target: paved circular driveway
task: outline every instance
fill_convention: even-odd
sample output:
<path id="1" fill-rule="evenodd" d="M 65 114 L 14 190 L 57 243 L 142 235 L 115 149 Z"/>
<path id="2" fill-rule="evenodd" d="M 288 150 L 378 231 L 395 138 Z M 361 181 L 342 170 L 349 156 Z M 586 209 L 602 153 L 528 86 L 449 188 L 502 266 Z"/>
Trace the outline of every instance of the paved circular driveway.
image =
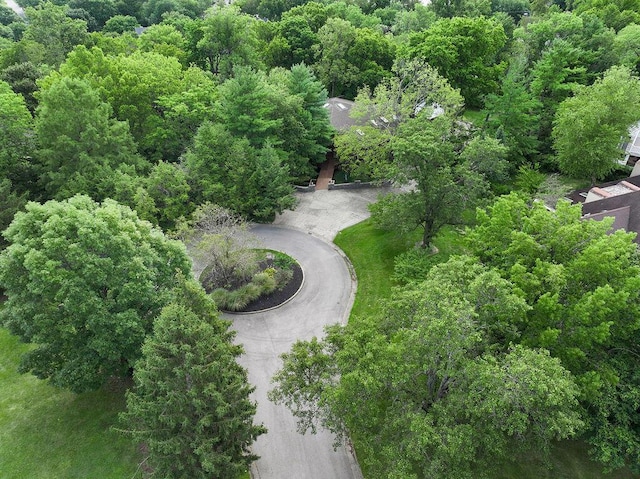
<path id="1" fill-rule="evenodd" d="M 297 433 L 295 419 L 284 406 L 278 406 L 268 401 L 267 392 L 272 386 L 270 382 L 272 376 L 281 366 L 280 354 L 288 351 L 296 340 L 322 336 L 325 325 L 345 321 L 351 308 L 355 286 L 345 259 L 332 245 L 305 232 L 276 226 L 258 225 L 252 230 L 258 235 L 265 247 L 285 252 L 296 259 L 302 267 L 305 274 L 305 281 L 298 295 L 288 303 L 277 309 L 261 313 L 225 316 L 233 321 L 233 327 L 237 332 L 237 342 L 243 344 L 246 353 L 240 358 L 240 363 L 248 369 L 250 383 L 256 387 L 254 398 L 257 402 L 256 422 L 264 424 L 268 429 L 268 433 L 259 437 L 253 448 L 254 452 L 261 457 L 252 467 L 253 479 L 354 479 L 362 477 L 359 468 L 346 446 L 333 451 L 333 436 L 326 431 L 320 431 L 315 435 Z"/>

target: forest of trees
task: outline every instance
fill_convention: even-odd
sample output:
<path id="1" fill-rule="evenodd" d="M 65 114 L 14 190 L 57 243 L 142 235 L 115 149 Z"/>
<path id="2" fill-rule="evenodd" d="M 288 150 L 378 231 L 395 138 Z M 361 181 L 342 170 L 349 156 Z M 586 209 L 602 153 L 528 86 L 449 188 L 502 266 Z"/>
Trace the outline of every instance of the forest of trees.
<path id="1" fill-rule="evenodd" d="M 287 357 L 272 397 L 291 406 L 307 427 L 319 422 L 340 434 L 356 433 L 363 449 L 374 450 L 378 477 L 491 477 L 491 469 L 526 448 L 546 448 L 555 438 L 578 437 L 590 443 L 592 455 L 607 469 L 640 465 L 640 365 L 639 257 L 631 234 L 606 235 L 608 223 L 581 223 L 579 210 L 560 203 L 553 214 L 528 200 L 540 174 L 558 173 L 592 183 L 624 173 L 620 143 L 640 114 L 640 0 L 433 0 L 426 5 L 412 0 L 238 0 L 230 4 L 206 0 L 21 0 L 24 18 L 0 3 L 0 231 L 0 283 L 8 299 L 0 313 L 1 324 L 25 341 L 38 344 L 24 356 L 20 369 L 77 392 L 98 388 L 112 375 L 135 378 L 125 419 L 136 439 L 148 441 L 154 430 L 154 465 L 171 477 L 173 467 L 191 471 L 189 477 L 232 477 L 253 460 L 248 447 L 264 428 L 252 424 L 251 390 L 227 325 L 192 277 L 185 247 L 165 237 L 203 204 L 219 205 L 251 221 L 268 222 L 295 205 L 294 186 L 312 180 L 331 148 L 347 172 L 373 180 L 413 185 L 407 192 L 384 197 L 370 209 L 377 226 L 401 232 L 419 231 L 426 248 L 443 225 L 471 222 L 466 255 L 404 282 L 381 318 L 371 318 L 365 329 L 333 328 L 324 340 L 298 344 Z M 170 436 L 155 409 L 175 389 L 179 403 L 213 396 L 205 381 L 219 388 L 218 402 L 196 413 L 205 416 L 224 409 L 239 421 L 226 445 L 201 435 L 188 455 L 178 439 L 191 425 L 176 402 Z M 343 133 L 332 130 L 324 103 L 334 96 L 355 100 L 353 115 L 360 123 Z M 317 363 L 326 368 L 318 377 L 291 375 Z M 310 387 L 314 408 L 296 401 Z M 171 390 L 150 387 L 162 376 Z M 210 365 L 229 371 L 222 382 Z M 184 338 L 184 348 L 170 348 L 177 337 Z M 499 196 L 517 188 L 526 196 Z M 200 340 L 216 346 L 203 352 Z M 491 422 L 487 411 L 500 412 Z"/>

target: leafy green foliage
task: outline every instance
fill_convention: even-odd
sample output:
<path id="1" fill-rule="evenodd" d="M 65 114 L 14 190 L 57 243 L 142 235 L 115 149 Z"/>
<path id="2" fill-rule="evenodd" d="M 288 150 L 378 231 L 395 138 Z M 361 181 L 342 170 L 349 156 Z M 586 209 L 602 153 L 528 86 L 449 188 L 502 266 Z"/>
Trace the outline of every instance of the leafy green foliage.
<path id="1" fill-rule="evenodd" d="M 195 61 L 202 68 L 217 76 L 223 81 L 230 78 L 235 74 L 234 69 L 239 66 L 252 67 L 260 66 L 256 50 L 256 36 L 254 30 L 254 24 L 258 21 L 251 16 L 241 13 L 236 6 L 227 5 L 222 7 L 215 6 L 210 9 L 199 24 L 196 48 L 193 52 L 196 56 Z"/>
<path id="2" fill-rule="evenodd" d="M 314 66 L 319 78 L 326 85 L 331 97 L 339 96 L 354 97 L 358 89 L 367 85 L 373 88 L 384 78 L 388 76 L 394 59 L 394 49 L 391 43 L 381 34 L 372 29 L 362 28 L 357 28 L 350 22 L 341 18 L 329 18 L 317 33 L 318 41 L 316 48 L 316 62 Z"/>
<path id="3" fill-rule="evenodd" d="M 451 262 L 429 274 L 424 282 L 396 294 L 383 317 L 368 321 L 365 328 L 330 328 L 326 341 L 298 343 L 284 358 L 284 367 L 276 376 L 272 398 L 288 405 L 299 420 L 299 429 L 312 430 L 318 423 L 339 433 L 349 432 L 360 439 L 360 447 L 365 450 L 371 477 L 490 477 L 501 464 L 509 462 L 520 448 L 548 444 L 552 438 L 573 435 L 582 424 L 575 409 L 578 390 L 571 376 L 556 359 L 541 351 L 518 348 L 504 352 L 489 353 L 483 345 L 487 339 L 484 320 L 493 321 L 493 315 L 484 313 L 490 303 L 499 317 L 508 318 L 518 310 L 521 316 L 526 307 L 521 298 L 509 292 L 509 284 L 494 274 L 480 279 L 468 270 L 469 262 Z M 496 288 L 507 296 L 492 303 Z M 477 287 L 464 288 L 468 280 Z M 476 323 L 476 314 L 482 318 Z"/>
<path id="4" fill-rule="evenodd" d="M 638 417 L 633 405 L 640 386 L 630 366 L 637 360 L 637 345 L 633 342 L 640 327 L 637 296 L 640 284 L 636 245 L 631 234 L 620 231 L 607 236 L 611 221 L 580 221 L 580 209 L 560 201 L 555 212 L 550 212 L 540 202 L 529 206 L 524 199 L 512 195 L 499 200 L 490 208 L 478 213 L 478 226 L 468 234 L 470 248 L 485 265 L 493 267 L 519 290 L 531 308 L 522 323 L 515 325 L 521 333 L 520 343 L 549 350 L 575 377 L 580 389 L 582 403 L 588 412 L 584 417 L 592 433 L 590 440 L 599 459 L 613 468 L 626 463 L 635 468 L 633 458 L 636 453 Z M 613 421 L 620 425 L 615 437 L 608 434 Z"/>
<path id="5" fill-rule="evenodd" d="M 8 83 L 0 81 L 0 140 L 0 167 L 1 175 L 0 180 L 5 179 L 9 180 L 22 192 L 29 191 L 35 178 L 33 165 L 29 158 L 35 147 L 33 139 L 33 120 L 22 96 L 13 92 Z"/>
<path id="6" fill-rule="evenodd" d="M 1 78 L 9 84 L 14 92 L 22 95 L 30 112 L 34 112 L 37 105 L 37 101 L 34 94 L 39 89 L 35 81 L 41 77 L 41 71 L 37 66 L 29 62 L 23 62 L 21 63 L 15 63 L 6 67 L 1 74 Z"/>
<path id="7" fill-rule="evenodd" d="M 619 148 L 620 140 L 628 135 L 628 129 L 637 119 L 637 111 L 640 106 L 640 80 L 632 76 L 629 70 L 623 67 L 615 67 L 608 71 L 603 78 L 591 86 L 578 89 L 573 97 L 567 99 L 559 107 L 555 118 L 553 134 L 554 140 L 554 148 L 557 152 L 559 168 L 562 172 L 578 178 L 590 178 L 593 184 L 597 180 L 601 180 L 617 166 L 617 160 L 623 159 L 623 151 Z"/>
<path id="8" fill-rule="evenodd" d="M 79 193 L 89 195 L 98 201 L 114 194 L 110 185 L 113 171 L 121 167 L 131 167 L 140 171 L 146 166 L 144 161 L 137 155 L 134 141 L 125 122 L 114 120 L 111 107 L 100 99 L 98 92 L 93 89 L 87 81 L 70 78 L 62 78 L 43 91 L 35 127 L 39 142 L 38 158 L 41 170 L 41 179 L 44 189 L 49 197 L 60 199 L 69 197 Z"/>
<path id="9" fill-rule="evenodd" d="M 35 42 L 42 55 L 42 62 L 53 67 L 57 67 L 64 61 L 65 57 L 75 46 L 84 42 L 87 37 L 87 25 L 85 21 L 69 18 L 66 14 L 67 6 L 58 6 L 47 0 L 34 8 L 30 7 L 25 10 L 28 21 L 28 25 L 24 33 L 24 40 Z"/>
<path id="10" fill-rule="evenodd" d="M 122 34 L 133 31 L 139 24 L 137 18 L 129 15 L 114 15 L 106 21 L 102 31 L 106 32 Z"/>
<path id="11" fill-rule="evenodd" d="M 397 177 L 407 182 L 413 180 L 416 185 L 415 191 L 401 194 L 373 209 L 375 219 L 381 213 L 388 218 L 397 217 L 395 227 L 399 227 L 398 220 L 414 218 L 413 222 L 408 223 L 404 228 L 412 229 L 421 225 L 423 229 L 423 246 L 427 246 L 434 235 L 443 225 L 458 221 L 463 210 L 485 190 L 485 182 L 483 177 L 461 158 L 457 159 L 454 151 L 455 133 L 453 120 L 445 115 L 432 119 L 421 115 L 402 124 L 392 144 L 394 152 L 394 164 L 397 169 Z M 392 207 L 391 212 L 384 213 L 385 207 Z"/>
<path id="12" fill-rule="evenodd" d="M 100 93 L 102 100 L 110 104 L 117 119 L 128 122 L 131 132 L 137 143 L 140 151 L 147 159 L 156 160 L 164 159 L 170 161 L 177 159 L 191 139 L 193 133 L 210 112 L 213 87 L 212 80 L 202 73 L 183 69 L 177 58 L 154 52 L 135 52 L 129 55 L 109 56 L 97 47 L 90 49 L 80 45 L 70 54 L 58 73 L 53 73 L 46 82 L 55 82 L 59 76 L 85 79 Z M 182 117 L 186 124 L 179 125 Z"/>
<path id="13" fill-rule="evenodd" d="M 202 201 L 216 203 L 233 210 L 239 214 L 260 221 L 269 221 L 285 209 L 294 205 L 293 189 L 288 182 L 290 178 L 287 167 L 283 163 L 283 155 L 269 144 L 258 150 L 251 147 L 246 138 L 233 136 L 222 124 L 207 124 L 201 127 L 194 141 L 194 148 L 186 154 L 184 163 L 189 178 L 193 185 L 193 189 Z M 232 169 L 226 166 L 233 165 Z"/>
<path id="14" fill-rule="evenodd" d="M 0 232 L 5 230 L 12 221 L 15 214 L 24 207 L 27 201 L 26 194 L 27 193 L 19 194 L 12 188 L 12 184 L 10 180 L 5 178 L 0 180 Z M 0 250 L 4 249 L 9 244 L 0 234 Z"/>
<path id="15" fill-rule="evenodd" d="M 242 311 L 252 302 L 258 299 L 262 296 L 268 295 L 277 290 L 281 290 L 293 277 L 292 263 L 296 261 L 286 255 L 288 266 L 283 267 L 279 266 L 274 262 L 274 267 L 269 267 L 255 274 L 248 283 L 242 285 L 232 290 L 221 288 L 216 289 L 211 292 L 211 297 L 220 309 L 228 311 Z M 281 264 L 285 262 L 283 259 L 285 256 L 280 254 Z M 206 277 L 207 271 L 205 270 L 201 277 Z"/>
<path id="16" fill-rule="evenodd" d="M 246 370 L 237 364 L 237 359 L 242 353 L 242 347 L 232 344 L 234 333 L 229 330 L 229 323 L 219 319 L 215 305 L 197 284 L 186 282 L 175 303 L 166 306 L 155 322 L 153 333 L 143 344 L 143 356 L 136 364 L 134 375 L 135 389 L 127 393 L 127 411 L 120 416 L 126 431 L 149 447 L 149 462 L 155 473 L 164 477 L 208 478 L 213 477 L 238 477 L 257 457 L 250 452 L 250 445 L 267 429 L 253 424 L 256 405 L 248 398 L 253 389 L 248 383 Z"/>
<path id="17" fill-rule="evenodd" d="M 486 98 L 485 107 L 488 113 L 488 127 L 495 137 L 501 139 L 505 146 L 509 148 L 509 161 L 516 165 L 520 165 L 534 157 L 538 149 L 537 129 L 539 120 L 537 112 L 541 105 L 528 91 L 523 81 L 521 73 L 517 64 L 511 67 L 503 79 L 500 95 L 491 94 Z"/>
<path id="18" fill-rule="evenodd" d="M 437 22 L 427 30 L 413 35 L 410 40 L 409 55 L 422 59 L 438 70 L 439 74 L 446 78 L 455 88 L 459 88 L 468 106 L 475 107 L 482 105 L 482 96 L 498 91 L 498 80 L 505 67 L 498 61 L 498 54 L 507 41 L 502 25 L 493 20 L 481 17 L 477 18 L 456 17 L 451 19 L 443 19 Z"/>
<path id="19" fill-rule="evenodd" d="M 18 213 L 4 236 L 11 244 L 0 256 L 0 282 L 9 296 L 0 317 L 4 326 L 24 340 L 38 345 L 23 355 L 20 370 L 51 380 L 52 384 L 79 392 L 99 388 L 111 376 L 127 376 L 132 365 L 140 356 L 140 347 L 147 333 L 151 331 L 154 318 L 169 300 L 168 294 L 174 286 L 176 270 L 189 275 L 191 265 L 181 244 L 168 240 L 148 223 L 138 219 L 134 212 L 108 199 L 101 205 L 85 196 L 76 196 L 63 202 L 29 203 L 24 213 Z"/>

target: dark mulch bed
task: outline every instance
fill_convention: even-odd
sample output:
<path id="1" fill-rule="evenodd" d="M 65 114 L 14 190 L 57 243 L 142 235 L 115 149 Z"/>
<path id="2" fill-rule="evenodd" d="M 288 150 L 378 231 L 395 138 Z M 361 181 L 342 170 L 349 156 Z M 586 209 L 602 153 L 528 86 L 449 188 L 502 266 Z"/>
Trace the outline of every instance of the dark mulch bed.
<path id="1" fill-rule="evenodd" d="M 296 263 L 292 266 L 293 272 L 292 278 L 282 289 L 277 290 L 270 294 L 259 298 L 256 300 L 248 304 L 247 307 L 241 310 L 235 313 L 254 312 L 275 307 L 282 304 L 292 297 L 297 292 L 301 285 L 303 280 L 303 273 L 300 265 Z"/>

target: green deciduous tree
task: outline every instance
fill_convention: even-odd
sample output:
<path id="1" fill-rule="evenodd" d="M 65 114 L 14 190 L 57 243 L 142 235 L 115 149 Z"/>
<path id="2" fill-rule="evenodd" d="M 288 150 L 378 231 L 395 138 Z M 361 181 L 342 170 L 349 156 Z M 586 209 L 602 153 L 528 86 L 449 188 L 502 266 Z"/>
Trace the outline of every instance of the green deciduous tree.
<path id="1" fill-rule="evenodd" d="M 550 212 L 540 203 L 529 204 L 522 198 L 512 195 L 499 199 L 491 208 L 478 213 L 478 226 L 468 234 L 470 250 L 486 265 L 494 268 L 520 291 L 530 308 L 523 323 L 516 324 L 521 336 L 520 344 L 548 349 L 576 378 L 589 432 L 586 436 L 594 447 L 592 452 L 610 468 L 626 464 L 637 467 L 635 459 L 639 449 L 637 401 L 640 385 L 635 368 L 638 356 L 637 336 L 640 329 L 638 294 L 640 283 L 637 248 L 632 235 L 621 231 L 607 236 L 611 221 L 581 221 L 581 208 L 561 201 L 554 212 Z"/>
<path id="2" fill-rule="evenodd" d="M 15 214 L 22 209 L 27 202 L 27 194 L 25 193 L 20 194 L 15 191 L 10 180 L 6 178 L 2 178 L 0 181 L 0 232 L 5 230 L 9 226 L 13 219 Z M 0 234 L 0 251 L 6 248 L 9 243 Z"/>
<path id="3" fill-rule="evenodd" d="M 412 35 L 408 51 L 409 55 L 421 58 L 432 66 L 456 88 L 460 89 L 467 105 L 477 107 L 483 105 L 483 95 L 497 92 L 499 79 L 506 66 L 500 62 L 499 54 L 506 42 L 506 36 L 501 24 L 491 19 L 457 17 L 450 19 L 442 19 L 425 31 Z"/>
<path id="4" fill-rule="evenodd" d="M 596 180 L 601 180 L 616 167 L 616 161 L 622 159 L 623 153 L 619 146 L 622 138 L 626 138 L 630 126 L 638 120 L 637 112 L 640 107 L 640 80 L 632 76 L 628 68 L 616 67 L 610 70 L 598 81 L 591 86 L 578 89 L 573 97 L 566 99 L 558 109 L 554 123 L 553 136 L 559 167 L 562 172 L 578 178 L 590 178 L 593 185 Z"/>
<path id="5" fill-rule="evenodd" d="M 147 445 L 149 453 L 148 462 L 154 474 L 162 477 L 217 478 L 239 477 L 257 457 L 249 449 L 258 436 L 266 432 L 266 428 L 252 424 L 256 406 L 248 397 L 253 389 L 248 383 L 246 370 L 237 364 L 237 359 L 242 353 L 242 347 L 232 344 L 234 334 L 229 329 L 229 324 L 219 318 L 215 305 L 197 284 L 186 281 L 176 302 L 165 307 L 155 322 L 153 333 L 143 344 L 143 357 L 136 363 L 134 375 L 135 389 L 127 393 L 127 411 L 120 416 L 126 432 Z"/>
<path id="6" fill-rule="evenodd" d="M 157 24 L 163 19 L 165 15 L 175 12 L 193 18 L 201 16 L 212 3 L 204 0 L 145 0 L 140 7 L 140 13 L 143 18 L 147 20 L 147 24 Z"/>
<path id="7" fill-rule="evenodd" d="M 34 94 L 39 89 L 35 81 L 41 77 L 41 71 L 37 66 L 29 62 L 15 63 L 6 67 L 0 75 L 0 78 L 10 84 L 14 92 L 21 94 L 24 98 L 27 106 L 33 114 L 37 105 L 37 101 Z"/>
<path id="8" fill-rule="evenodd" d="M 583 16 L 586 14 L 591 14 L 601 18 L 605 25 L 618 31 L 630 24 L 636 24 L 640 23 L 640 2 L 637 0 L 575 0 L 572 5 L 575 13 Z"/>
<path id="9" fill-rule="evenodd" d="M 142 344 L 160 310 L 169 303 L 177 271 L 186 276 L 190 274 L 190 264 L 183 245 L 168 240 L 147 222 L 139 220 L 133 211 L 109 199 L 100 205 L 86 196 L 76 196 L 63 202 L 51 201 L 44 204 L 28 203 L 26 212 L 17 214 L 4 236 L 10 245 L 0 256 L 0 281 L 8 297 L 0 316 L 2 324 L 24 341 L 32 342 L 35 346 L 23 356 L 20 369 L 77 392 L 98 388 L 112 376 L 127 376 L 136 360 L 140 358 Z"/>
<path id="10" fill-rule="evenodd" d="M 222 206 L 205 203 L 198 207 L 188 219 L 179 222 L 175 236 L 186 244 L 194 259 L 194 268 L 200 276 L 200 280 L 208 289 L 225 288 L 231 288 L 234 282 L 248 280 L 257 272 L 259 265 L 257 249 L 261 246 L 256 236 L 249 231 L 249 224 L 243 217 Z"/>
<path id="11" fill-rule="evenodd" d="M 118 120 L 127 121 L 141 153 L 148 159 L 174 161 L 182 154 L 190 138 L 185 138 L 185 125 L 176 125 L 184 113 L 186 125 L 191 129 L 190 137 L 197 127 L 192 124 L 194 114 L 202 114 L 204 109 L 212 104 L 203 97 L 203 90 L 213 97 L 214 86 L 211 79 L 195 69 L 184 70 L 177 58 L 154 52 L 137 51 L 129 55 L 106 56 L 103 51 L 95 47 L 90 50 L 81 45 L 71 53 L 65 63 L 61 66 L 59 74 L 55 73 L 44 83 L 53 81 L 60 76 L 86 79 L 100 94 L 102 99 L 110 104 Z M 175 105 L 177 109 L 180 102 L 194 107 L 185 111 L 171 110 Z M 205 105 L 190 102 L 196 99 Z"/>
<path id="12" fill-rule="evenodd" d="M 384 77 L 388 76 L 395 56 L 394 47 L 388 39 L 376 30 L 368 28 L 357 28 L 348 21 L 341 18 L 329 18 L 317 33 L 318 43 L 316 47 L 316 61 L 314 68 L 320 79 L 328 89 L 330 96 L 345 96 L 350 98 L 354 97 L 358 89 L 367 86 L 374 88 Z"/>
<path id="13" fill-rule="evenodd" d="M 614 52 L 620 64 L 629 68 L 637 74 L 640 73 L 640 25 L 632 24 L 625 27 L 618 32 L 613 43 Z"/>
<path id="14" fill-rule="evenodd" d="M 423 114 L 400 126 L 397 134 L 392 141 L 394 178 L 404 183 L 415 181 L 415 191 L 402 194 L 372 207 L 374 222 L 377 218 L 381 226 L 400 228 L 408 232 L 420 225 L 423 230 L 422 243 L 426 248 L 435 234 L 443 225 L 458 221 L 463 210 L 485 190 L 485 182 L 483 176 L 472 169 L 470 164 L 464 162 L 464 158 L 457 156 L 454 150 L 455 139 L 454 122 L 450 117 L 444 115 L 431 120 Z M 414 221 L 400 226 L 395 219 L 391 225 L 386 220 L 392 219 L 400 211 L 408 209 L 412 213 L 403 215 L 405 220 L 413 217 Z M 395 214 L 385 213 L 385 209 L 391 207 Z"/>
<path id="15" fill-rule="evenodd" d="M 461 112 L 463 100 L 458 90 L 452 87 L 448 81 L 431 66 L 420 58 L 410 59 L 398 58 L 395 63 L 392 70 L 395 75 L 381 82 L 373 91 L 365 88 L 360 91 L 352 111 L 352 116 L 357 119 L 368 120 L 375 120 L 384 129 L 388 129 L 392 132 L 402 123 L 422 113 L 431 116 L 440 108 L 447 114 L 451 116 L 456 116 Z"/>
<path id="16" fill-rule="evenodd" d="M 166 24 L 156 24 L 147 28 L 139 38 L 139 44 L 142 51 L 159 53 L 166 56 L 177 58 L 183 65 L 186 61 L 186 41 L 182 33 L 172 25 Z"/>
<path id="17" fill-rule="evenodd" d="M 468 259 L 457 258 L 431 272 L 423 281 L 395 294 L 380 318 L 365 320 L 366 327 L 331 327 L 325 340 L 298 343 L 285 355 L 283 369 L 274 376 L 275 388 L 270 394 L 272 399 L 287 404 L 297 418 L 301 431 L 320 424 L 340 433 L 350 433 L 358 437 L 359 447 L 364 451 L 371 477 L 437 477 L 448 478 L 471 477 L 493 477 L 502 465 L 517 460 L 518 453 L 529 448 L 546 448 L 553 439 L 574 435 L 582 424 L 576 411 L 578 390 L 573 379 L 557 359 L 552 358 L 544 351 L 519 347 L 491 352 L 486 326 L 499 326 L 498 318 L 522 317 L 527 307 L 507 282 Z"/>
<path id="18" fill-rule="evenodd" d="M 138 25 L 139 27 L 139 22 L 136 17 L 128 15 L 115 15 L 107 20 L 102 30 L 104 32 L 116 33 L 121 34 L 129 32 L 133 32 Z"/>
<path id="19" fill-rule="evenodd" d="M 43 91 L 35 126 L 39 143 L 37 157 L 42 170 L 41 181 L 48 196 L 60 199 L 79 193 L 87 194 L 100 201 L 113 193 L 109 185 L 113 170 L 123 166 L 136 167 L 144 170 L 144 161 L 137 155 L 135 143 L 129 131 L 127 123 L 113 119 L 110 105 L 101 101 L 98 93 L 84 80 L 69 78 L 63 78 Z"/>
<path id="20" fill-rule="evenodd" d="M 223 81 L 233 76 L 235 66 L 259 67 L 256 36 L 254 30 L 254 24 L 258 20 L 240 12 L 236 6 L 229 6 L 221 7 L 215 6 L 208 10 L 197 31 L 197 44 L 193 53 L 196 57 L 196 63 L 202 68 L 211 72 Z"/>
<path id="21" fill-rule="evenodd" d="M 489 0 L 431 0 L 430 5 L 431 9 L 440 17 L 450 18 L 455 17 L 461 17 L 465 16 L 472 17 L 482 15 L 488 15 L 491 11 L 491 6 L 492 2 Z"/>
<path id="22" fill-rule="evenodd" d="M 509 164 L 507 161 L 508 148 L 500 141 L 494 138 L 473 137 L 466 145 L 460 156 L 461 160 L 470 168 L 474 171 L 483 175 L 486 180 L 492 183 L 500 183 L 506 181 L 509 176 Z"/>
<path id="23" fill-rule="evenodd" d="M 13 92 L 9 84 L 0 81 L 0 172 L 0 179 L 8 179 L 12 182 L 14 187 L 22 192 L 34 190 L 33 182 L 35 178 L 33 167 L 30 157 L 34 149 L 34 143 L 33 120 L 22 96 Z"/>
<path id="24" fill-rule="evenodd" d="M 70 9 L 81 9 L 87 12 L 95 22 L 95 29 L 99 30 L 102 29 L 106 22 L 117 13 L 116 6 L 114 0 L 71 0 L 67 3 Z"/>
<path id="25" fill-rule="evenodd" d="M 269 49 L 273 52 L 279 50 L 277 63 L 273 66 L 280 66 L 289 68 L 296 64 L 303 63 L 311 65 L 314 59 L 313 48 L 318 42 L 317 34 L 312 29 L 308 21 L 305 17 L 297 15 L 291 15 L 282 19 L 278 25 L 278 32 L 272 41 Z M 276 44 L 281 46 L 276 48 Z"/>
<path id="26" fill-rule="evenodd" d="M 314 67 L 319 77 L 327 87 L 330 97 L 344 95 L 348 88 L 354 86 L 358 72 L 357 68 L 348 61 L 348 52 L 354 45 L 356 38 L 356 28 L 347 21 L 339 18 L 330 18 L 318 31 L 317 61 Z"/>
<path id="27" fill-rule="evenodd" d="M 64 61 L 65 57 L 75 46 L 84 42 L 87 37 L 87 24 L 83 21 L 70 18 L 66 16 L 66 6 L 58 6 L 46 1 L 35 8 L 30 7 L 25 10 L 28 21 L 28 26 L 24 33 L 24 40 L 36 42 L 43 53 L 43 62 L 55 68 Z"/>

